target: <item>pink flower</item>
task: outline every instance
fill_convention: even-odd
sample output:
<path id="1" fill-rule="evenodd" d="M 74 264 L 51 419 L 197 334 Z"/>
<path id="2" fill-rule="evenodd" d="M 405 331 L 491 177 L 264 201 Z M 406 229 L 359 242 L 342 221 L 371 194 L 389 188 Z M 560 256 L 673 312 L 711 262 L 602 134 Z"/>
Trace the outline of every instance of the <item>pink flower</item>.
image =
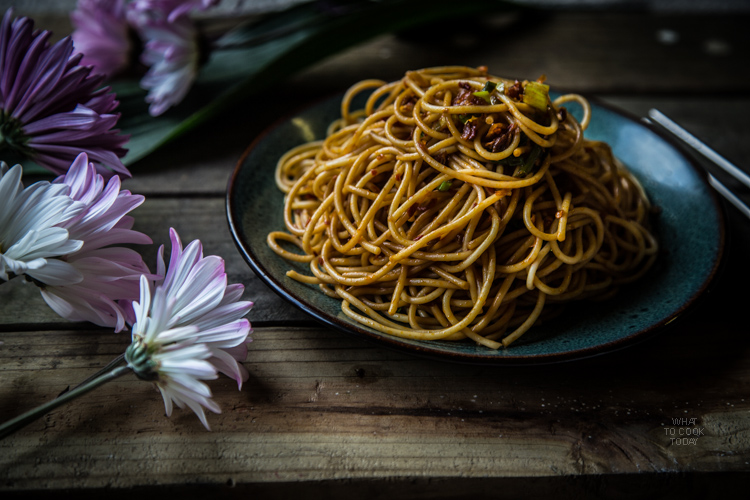
<path id="1" fill-rule="evenodd" d="M 202 57 L 198 31 L 188 14 L 194 10 L 204 10 L 218 3 L 218 0 L 136 0 L 131 6 L 129 18 L 138 31 L 144 44 L 144 50 L 140 60 L 150 68 L 141 81 L 141 86 L 149 91 L 146 100 L 150 104 L 149 113 L 153 116 L 160 115 L 183 100 L 197 77 Z"/>
<path id="2" fill-rule="evenodd" d="M 125 0 L 78 0 L 77 7 L 70 17 L 75 30 L 71 36 L 74 42 L 75 52 L 84 55 L 80 63 L 85 66 L 93 66 L 95 72 L 111 77 L 127 68 L 130 63 L 131 52 L 133 48 L 132 37 L 136 34 L 131 32 L 127 18 L 127 10 Z"/>
<path id="3" fill-rule="evenodd" d="M 167 415 L 171 415 L 173 402 L 181 408 L 190 407 L 208 429 L 208 425 L 203 408 L 219 413 L 220 409 L 211 399 L 211 392 L 203 381 L 215 378 L 220 371 L 235 379 L 240 387 L 248 377 L 248 373 L 241 363 L 246 358 L 248 337 L 251 331 L 249 320 L 243 318 L 252 306 L 252 302 L 240 301 L 244 288 L 241 284 L 228 285 L 223 260 L 216 256 L 204 257 L 200 240 L 195 240 L 184 249 L 177 233 L 171 228 L 170 235 L 172 247 L 169 265 L 165 265 L 162 246 L 159 251 L 157 275 L 164 277 L 154 283 L 142 276 L 140 300 L 134 303 L 136 321 L 132 328 L 133 342 L 126 355 L 129 364 L 140 377 L 155 381 L 163 396 Z"/>
<path id="4" fill-rule="evenodd" d="M 163 114 L 166 110 L 182 101 L 189 90 L 198 73 L 200 56 L 196 29 L 188 16 L 182 16 L 171 22 L 161 19 L 145 24 L 141 29 L 142 36 L 146 41 L 141 61 L 150 68 L 141 81 L 141 86 L 149 91 L 145 101 L 150 103 L 149 112 L 153 117 Z"/>
<path id="5" fill-rule="evenodd" d="M 151 244 L 151 239 L 143 233 L 132 230 L 134 219 L 126 214 L 144 202 L 144 197 L 121 189 L 119 176 L 114 176 L 106 182 L 96 171 L 95 166 L 88 162 L 87 154 L 81 153 L 71 165 L 67 173 L 55 180 L 53 185 L 63 185 L 67 187 L 71 199 L 82 204 L 86 208 L 77 216 L 59 225 L 68 231 L 71 239 L 83 241 L 82 248 L 63 257 L 84 279 L 74 283 L 43 287 L 42 294 L 49 306 L 63 317 L 75 321 L 89 321 L 98 325 L 112 327 L 119 331 L 134 320 L 131 302 L 139 297 L 139 281 L 141 274 L 151 275 L 140 254 L 131 249 L 113 245 L 136 244 Z"/>

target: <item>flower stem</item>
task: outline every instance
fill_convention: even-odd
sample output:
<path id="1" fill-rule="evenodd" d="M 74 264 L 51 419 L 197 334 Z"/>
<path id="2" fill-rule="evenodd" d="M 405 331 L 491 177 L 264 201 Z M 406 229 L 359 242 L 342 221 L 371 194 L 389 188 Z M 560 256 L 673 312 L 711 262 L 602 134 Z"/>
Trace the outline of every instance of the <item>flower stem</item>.
<path id="1" fill-rule="evenodd" d="M 125 357 L 125 353 L 122 353 L 104 367 L 74 387 L 73 391 L 74 390 L 83 386 L 96 379 L 105 373 L 111 370 L 116 366 L 122 363 Z M 61 393 L 58 397 L 71 391 L 68 388 Z"/>
<path id="2" fill-rule="evenodd" d="M 58 397 L 0 425 L 0 440 L 43 416 L 52 410 L 112 380 L 130 372 L 130 368 L 126 366 L 120 366 L 105 374 Z"/>

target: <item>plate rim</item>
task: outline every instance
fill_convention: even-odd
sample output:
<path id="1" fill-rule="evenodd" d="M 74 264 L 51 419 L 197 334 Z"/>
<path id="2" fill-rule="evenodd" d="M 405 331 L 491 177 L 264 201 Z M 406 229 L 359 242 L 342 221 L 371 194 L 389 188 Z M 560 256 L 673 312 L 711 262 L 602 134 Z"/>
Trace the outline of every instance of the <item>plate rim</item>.
<path id="1" fill-rule="evenodd" d="M 228 180 L 225 201 L 225 210 L 230 233 L 237 249 L 245 261 L 257 276 L 278 295 L 312 317 L 316 321 L 336 330 L 374 343 L 379 346 L 421 357 L 457 363 L 490 366 L 525 365 L 540 365 L 580 360 L 614 352 L 644 341 L 674 326 L 687 311 L 693 308 L 714 284 L 725 259 L 727 235 L 726 208 L 708 183 L 706 172 L 691 155 L 687 154 L 678 141 L 651 123 L 644 121 L 634 114 L 592 96 L 580 94 L 595 106 L 605 109 L 655 134 L 675 150 L 680 157 L 684 159 L 706 188 L 719 220 L 719 244 L 711 270 L 701 286 L 680 306 L 667 317 L 642 329 L 621 338 L 592 346 L 562 352 L 525 355 L 506 354 L 501 356 L 440 350 L 426 346 L 403 343 L 401 338 L 383 333 L 377 334 L 364 329 L 359 324 L 346 322 L 337 317 L 327 314 L 290 291 L 265 268 L 249 246 L 243 243 L 233 214 L 236 208 L 233 193 L 247 157 L 275 130 L 303 113 L 321 106 L 337 97 L 342 97 L 345 93 L 339 92 L 309 102 L 282 116 L 256 136 L 239 157 Z"/>

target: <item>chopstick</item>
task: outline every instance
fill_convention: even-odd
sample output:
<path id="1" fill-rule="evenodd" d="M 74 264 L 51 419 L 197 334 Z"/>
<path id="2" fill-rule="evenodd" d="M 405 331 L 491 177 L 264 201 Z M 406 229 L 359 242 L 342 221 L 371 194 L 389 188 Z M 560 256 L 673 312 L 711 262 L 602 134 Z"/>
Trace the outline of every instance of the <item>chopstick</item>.
<path id="1" fill-rule="evenodd" d="M 649 118 L 663 127 L 668 131 L 730 175 L 750 188 L 750 176 L 677 124 L 657 109 L 650 109 L 648 113 Z M 747 217 L 750 218 L 750 208 L 746 205 L 728 188 L 717 179 L 710 173 L 708 173 L 708 182 L 713 188 Z"/>
<path id="2" fill-rule="evenodd" d="M 708 183 L 727 200 L 731 203 L 747 217 L 750 218 L 750 208 L 746 205 L 730 190 L 726 186 L 716 179 L 710 172 L 708 175 Z"/>

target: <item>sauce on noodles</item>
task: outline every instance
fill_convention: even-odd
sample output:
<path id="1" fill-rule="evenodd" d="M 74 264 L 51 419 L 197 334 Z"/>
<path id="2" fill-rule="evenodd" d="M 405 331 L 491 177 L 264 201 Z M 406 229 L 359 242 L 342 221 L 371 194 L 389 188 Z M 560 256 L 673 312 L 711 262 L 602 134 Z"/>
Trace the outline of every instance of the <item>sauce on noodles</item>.
<path id="1" fill-rule="evenodd" d="M 289 270 L 289 278 L 320 287 L 321 292 L 341 300 L 343 313 L 361 324 L 398 337 L 427 340 L 472 340 L 493 349 L 509 345 L 535 324 L 555 316 L 566 301 L 612 297 L 620 285 L 634 281 L 647 272 L 657 258 L 658 244 L 648 229 L 649 202 L 641 186 L 615 157 L 607 144 L 583 138 L 592 112 L 583 96 L 569 94 L 550 101 L 544 81 L 521 82 L 490 76 L 485 68 L 441 67 L 408 72 L 400 81 L 365 80 L 350 88 L 341 102 L 341 118 L 331 125 L 325 139 L 296 147 L 281 157 L 276 170 L 276 184 L 285 194 L 284 217 L 287 230 L 270 232 L 267 242 L 275 252 L 286 259 L 309 264 L 310 274 Z M 364 110 L 350 110 L 354 95 L 371 91 Z M 575 102 L 584 109 L 580 123 L 563 106 Z M 294 244 L 300 251 L 290 251 L 282 242 Z"/>

